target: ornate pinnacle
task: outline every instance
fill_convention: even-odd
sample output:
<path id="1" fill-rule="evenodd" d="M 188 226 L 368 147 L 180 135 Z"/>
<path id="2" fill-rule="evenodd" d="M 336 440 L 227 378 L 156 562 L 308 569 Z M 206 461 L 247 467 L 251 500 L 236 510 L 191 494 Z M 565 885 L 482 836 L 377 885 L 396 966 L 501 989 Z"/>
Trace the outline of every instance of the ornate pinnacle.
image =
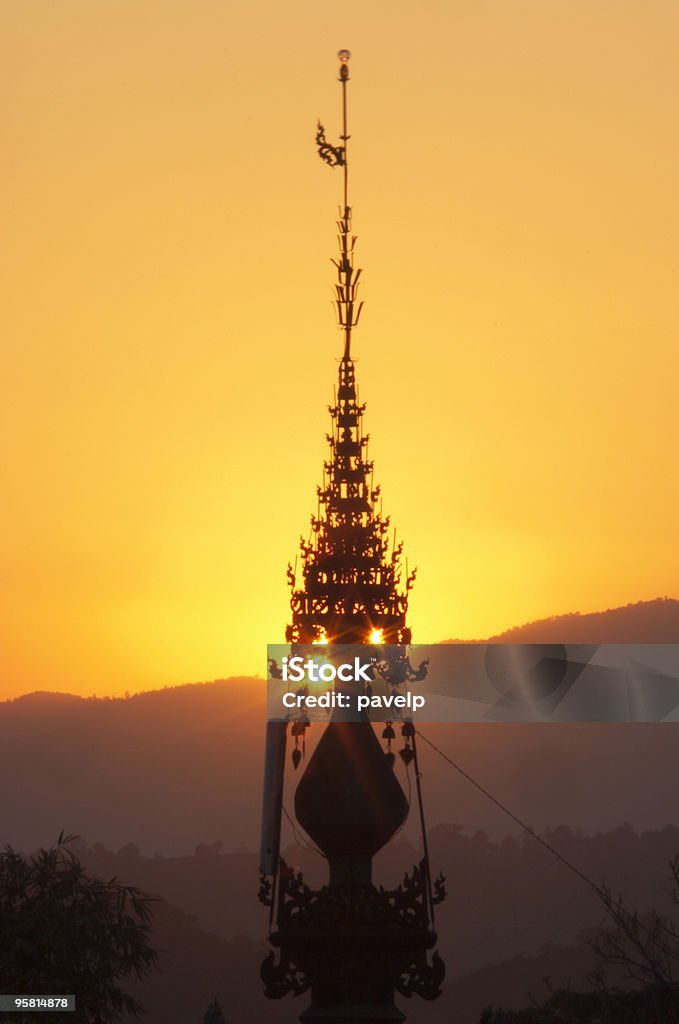
<path id="1" fill-rule="evenodd" d="M 339 78 L 342 90 L 343 129 L 341 137 L 342 145 L 334 146 L 327 141 L 323 125 L 318 121 L 316 137 L 316 143 L 319 155 L 323 161 L 331 167 L 342 166 L 344 171 L 344 207 L 340 207 L 338 224 L 339 259 L 332 261 L 337 269 L 338 281 L 335 287 L 336 297 L 335 301 L 338 325 L 345 335 L 343 358 L 349 359 L 351 350 L 351 332 L 358 324 L 363 304 L 357 301 L 358 281 L 362 270 L 354 270 L 353 257 L 356 238 L 351 235 L 351 209 L 348 203 L 348 167 L 347 144 L 350 137 L 347 130 L 347 83 L 349 79 L 348 61 L 351 55 L 348 50 L 342 49 L 337 53 L 340 61 Z"/>
<path id="2" fill-rule="evenodd" d="M 290 566 L 287 573 L 292 592 L 292 622 L 287 631 L 287 640 L 297 645 L 317 642 L 409 644 L 411 635 L 406 622 L 408 595 L 415 576 L 407 572 L 402 580 L 401 557 L 402 545 L 389 540 L 389 518 L 382 515 L 379 486 L 373 483 L 373 463 L 367 458 L 368 438 L 363 429 L 364 405 L 359 402 L 354 363 L 351 354 L 351 332 L 358 324 L 363 304 L 357 298 L 361 270 L 353 268 L 355 238 L 351 233 L 351 211 L 347 198 L 347 125 L 346 86 L 349 79 L 349 50 L 339 51 L 343 109 L 343 132 L 338 147 L 328 142 L 320 121 L 316 138 L 319 154 L 326 164 L 344 168 L 344 206 L 340 208 L 338 224 L 339 257 L 333 261 L 336 268 L 335 303 L 338 323 L 345 337 L 335 401 L 331 408 L 331 433 L 327 435 L 330 453 L 324 464 L 323 485 L 317 488 L 318 512 L 311 518 L 310 539 L 301 541 L 302 582 Z"/>

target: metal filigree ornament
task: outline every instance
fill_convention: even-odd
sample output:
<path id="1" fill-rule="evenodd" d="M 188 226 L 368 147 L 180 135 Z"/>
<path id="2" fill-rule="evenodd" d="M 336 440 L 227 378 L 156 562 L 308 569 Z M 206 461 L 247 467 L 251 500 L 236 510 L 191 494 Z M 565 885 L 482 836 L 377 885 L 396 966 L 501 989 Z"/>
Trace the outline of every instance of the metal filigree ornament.
<path id="1" fill-rule="evenodd" d="M 325 134 L 325 130 L 320 120 L 317 123 L 316 142 L 318 153 L 322 160 L 332 167 L 337 166 L 343 166 L 345 162 L 345 146 L 332 146 L 326 139 Z"/>
<path id="2" fill-rule="evenodd" d="M 445 975 L 445 965 L 436 951 L 429 954 L 436 940 L 429 923 L 426 864 L 422 861 L 407 873 L 399 886 L 390 890 L 372 885 L 354 886 L 327 886 L 315 891 L 305 884 L 301 873 L 295 871 L 282 861 L 278 892 L 277 929 L 269 939 L 280 951 L 278 959 L 272 951 L 265 958 L 260 971 L 267 997 L 277 999 L 289 994 L 298 995 L 306 991 L 319 971 L 326 971 L 339 961 L 345 966 L 349 956 L 351 972 L 368 974 L 388 969 L 390 982 L 398 993 L 409 998 L 415 995 L 431 1001 L 439 996 Z M 443 875 L 439 875 L 434 884 L 434 904 L 442 902 L 446 894 Z M 271 895 L 263 880 L 265 905 L 270 906 Z"/>

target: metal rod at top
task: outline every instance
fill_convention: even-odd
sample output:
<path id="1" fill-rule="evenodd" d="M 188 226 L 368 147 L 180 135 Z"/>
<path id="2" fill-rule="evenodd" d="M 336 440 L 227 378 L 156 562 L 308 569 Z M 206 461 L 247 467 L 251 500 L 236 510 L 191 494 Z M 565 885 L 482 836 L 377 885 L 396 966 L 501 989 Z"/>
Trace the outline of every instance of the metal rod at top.
<path id="1" fill-rule="evenodd" d="M 349 71 L 348 62 L 351 55 L 349 50 L 345 49 L 341 49 L 338 53 L 338 57 L 340 61 L 339 78 L 342 85 L 343 129 L 341 137 L 343 144 L 344 195 L 344 205 L 345 211 L 348 206 L 348 142 L 349 136 L 347 130 L 347 83 L 349 79 Z"/>
<path id="2" fill-rule="evenodd" d="M 363 304 L 357 298 L 361 270 L 354 268 L 353 261 L 355 237 L 351 235 L 351 210 L 348 200 L 348 158 L 347 153 L 349 137 L 347 118 L 347 83 L 349 79 L 348 62 L 351 56 L 349 49 L 341 49 L 337 55 L 340 61 L 339 78 L 342 88 L 342 124 L 341 145 L 333 146 L 325 137 L 325 131 L 321 122 L 317 122 L 316 143 L 320 158 L 331 167 L 341 166 L 343 170 L 343 205 L 338 222 L 339 260 L 333 260 L 337 269 L 337 282 L 335 286 L 335 305 L 339 327 L 343 330 L 345 337 L 343 360 L 351 359 L 351 332 L 358 324 Z"/>

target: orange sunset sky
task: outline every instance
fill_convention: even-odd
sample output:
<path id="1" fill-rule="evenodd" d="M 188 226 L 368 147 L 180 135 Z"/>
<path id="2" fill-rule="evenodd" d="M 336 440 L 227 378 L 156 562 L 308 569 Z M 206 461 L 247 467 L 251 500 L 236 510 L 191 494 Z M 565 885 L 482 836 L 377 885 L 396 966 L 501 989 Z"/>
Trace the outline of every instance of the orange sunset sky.
<path id="1" fill-rule="evenodd" d="M 360 388 L 384 503 L 419 574 L 411 605 L 415 641 L 483 636 L 530 619 L 573 610 L 588 611 L 678 592 L 679 432 L 677 306 L 679 291 L 679 6 L 675 0 L 355 0 L 265 0 L 6 0 L 2 5 L 2 264 L 1 697 L 43 688 L 103 695 L 265 670 L 265 643 L 280 641 L 289 615 L 285 568 L 314 509 L 341 341 L 330 304 L 340 177 L 317 159 L 313 139 L 318 116 L 334 141 L 340 129 L 336 50 L 350 47 L 351 198 L 366 305 L 355 342 Z"/>

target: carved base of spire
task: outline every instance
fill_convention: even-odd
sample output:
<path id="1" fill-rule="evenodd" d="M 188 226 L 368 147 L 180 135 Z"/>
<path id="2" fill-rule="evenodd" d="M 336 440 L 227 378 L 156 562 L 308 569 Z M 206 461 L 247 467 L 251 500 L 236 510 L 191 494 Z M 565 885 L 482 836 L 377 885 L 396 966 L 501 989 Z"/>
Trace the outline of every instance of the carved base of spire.
<path id="1" fill-rule="evenodd" d="M 310 988 L 313 1002 L 300 1018 L 303 1024 L 360 1024 L 371 1022 L 400 1022 L 406 1019 L 394 1002 L 395 992 L 407 998 L 416 995 L 429 1000 L 437 999 L 446 969 L 437 952 L 429 953 L 438 938 L 428 922 L 425 862 L 415 866 L 398 887 L 390 891 L 370 884 L 328 885 L 314 891 L 304 884 L 303 877 L 282 862 L 278 895 L 278 929 L 269 939 L 279 951 L 278 959 L 272 951 L 262 964 L 261 973 L 268 998 L 281 998 L 290 993 L 298 996 Z M 443 899 L 444 890 L 441 879 L 436 885 L 435 903 Z M 270 905 L 270 890 L 265 890 L 260 898 Z"/>

